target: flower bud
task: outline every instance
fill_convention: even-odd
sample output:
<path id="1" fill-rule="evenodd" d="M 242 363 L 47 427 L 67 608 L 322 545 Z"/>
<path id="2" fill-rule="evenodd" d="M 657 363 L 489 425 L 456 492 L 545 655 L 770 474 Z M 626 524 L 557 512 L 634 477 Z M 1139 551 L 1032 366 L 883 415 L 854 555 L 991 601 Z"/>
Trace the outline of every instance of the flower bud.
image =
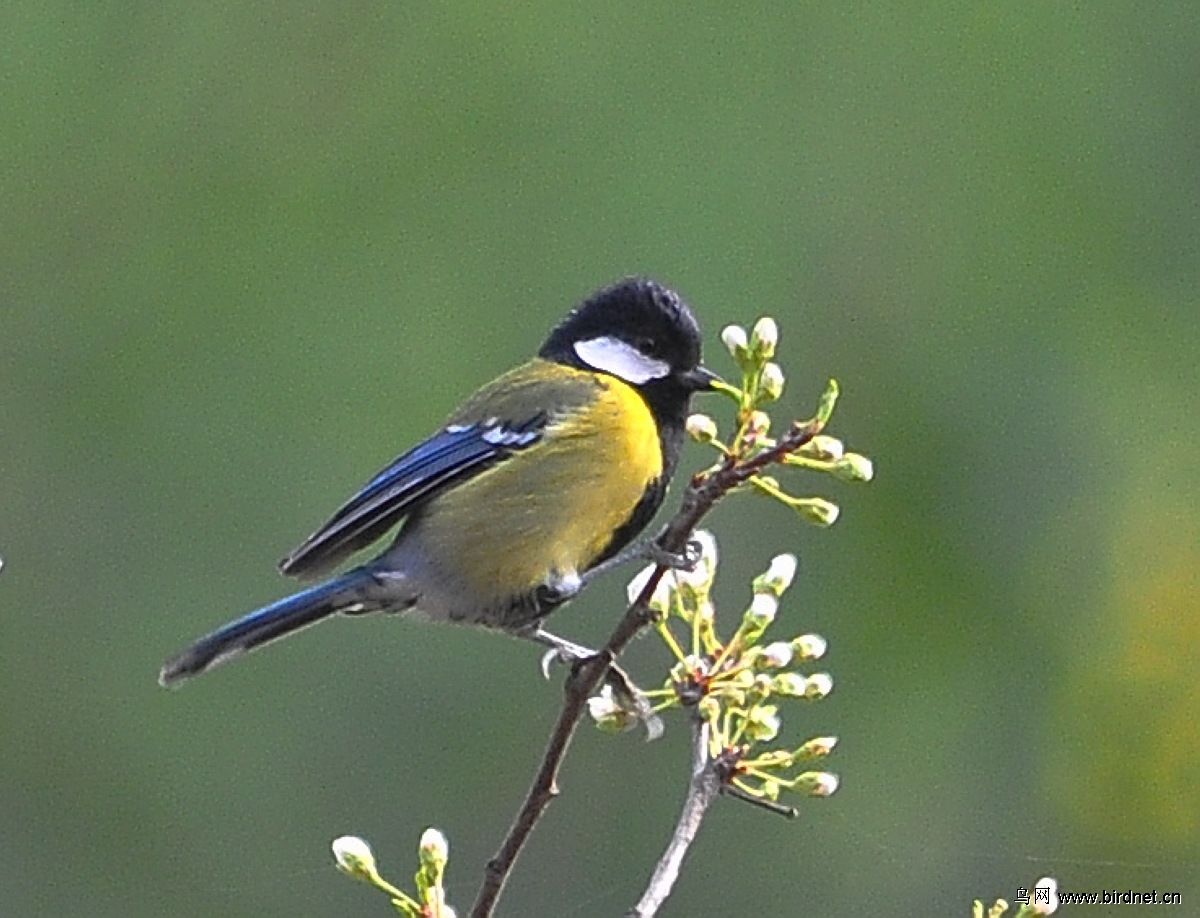
<path id="1" fill-rule="evenodd" d="M 672 571 L 667 571 L 659 580 L 648 604 L 649 609 L 660 614 L 666 614 L 670 607 L 671 595 L 675 588 L 674 576 Z M 637 601 L 656 569 L 657 565 L 651 564 L 641 570 L 627 585 L 627 594 L 628 600 L 631 604 Z"/>
<path id="2" fill-rule="evenodd" d="M 778 327 L 774 319 L 767 317 L 761 317 L 753 328 L 750 339 L 750 348 L 758 356 L 768 361 L 774 356 L 778 340 Z"/>
<path id="3" fill-rule="evenodd" d="M 790 751 L 781 749 L 771 749 L 757 756 L 753 761 L 754 767 L 758 769 L 777 769 L 790 768 L 794 763 L 794 755 Z"/>
<path id="4" fill-rule="evenodd" d="M 802 675 L 795 672 L 785 672 L 774 677 L 772 684 L 772 689 L 776 694 L 788 697 L 803 697 L 807 686 L 807 679 Z"/>
<path id="5" fill-rule="evenodd" d="M 722 330 L 721 337 L 722 341 L 732 356 L 740 362 L 746 356 L 748 349 L 748 341 L 746 331 L 738 325 L 729 325 Z"/>
<path id="6" fill-rule="evenodd" d="M 768 362 L 763 368 L 760 378 L 760 392 L 767 400 L 777 400 L 782 394 L 785 382 L 785 377 L 779 365 L 773 362 Z"/>
<path id="7" fill-rule="evenodd" d="M 796 750 L 795 759 L 815 759 L 825 757 L 829 755 L 838 742 L 837 737 L 816 737 L 809 740 Z"/>
<path id="8" fill-rule="evenodd" d="M 808 498 L 796 500 L 793 505 L 797 511 L 808 520 L 824 527 L 831 526 L 837 519 L 841 509 L 835 504 L 822 498 Z"/>
<path id="9" fill-rule="evenodd" d="M 836 791 L 840 782 L 837 775 L 825 772 L 804 772 L 796 778 L 795 791 L 814 797 L 828 797 Z"/>
<path id="10" fill-rule="evenodd" d="M 759 593 L 754 596 L 751 604 L 744 616 L 743 622 L 746 627 L 754 629 L 760 634 L 769 625 L 774 621 L 778 606 L 778 599 L 773 595 L 766 593 Z"/>
<path id="11" fill-rule="evenodd" d="M 777 737 L 781 724 L 781 720 L 778 714 L 777 705 L 758 705 L 751 708 L 746 719 L 745 736 L 752 741 L 769 742 Z"/>
<path id="12" fill-rule="evenodd" d="M 765 700 L 770 696 L 772 689 L 772 682 L 771 678 L 765 674 L 759 674 L 754 679 L 747 693 L 747 701 L 751 704 L 758 704 Z"/>
<path id="13" fill-rule="evenodd" d="M 835 462 L 832 470 L 834 475 L 842 480 L 854 482 L 867 482 L 873 479 L 874 473 L 872 461 L 865 456 L 852 452 L 846 454 L 840 459 Z"/>
<path id="14" fill-rule="evenodd" d="M 721 705 L 717 698 L 709 695 L 701 699 L 696 708 L 699 715 L 702 720 L 708 723 L 714 723 L 721 714 Z"/>
<path id="15" fill-rule="evenodd" d="M 775 642 L 762 648 L 755 657 L 755 663 L 764 668 L 780 669 L 787 666 L 793 659 L 794 653 L 791 644 L 787 642 Z"/>
<path id="16" fill-rule="evenodd" d="M 357 836 L 343 836 L 334 840 L 331 846 L 337 867 L 349 876 L 367 882 L 372 882 L 378 876 L 376 862 L 372 851 L 367 842 Z"/>
<path id="17" fill-rule="evenodd" d="M 767 571 L 753 581 L 753 588 L 756 593 L 763 592 L 778 596 L 790 587 L 794 579 L 797 568 L 797 559 L 794 554 L 786 553 L 773 558 Z"/>
<path id="18" fill-rule="evenodd" d="M 718 438 L 719 432 L 715 421 L 708 415 L 698 413 L 688 416 L 686 423 L 686 429 L 688 434 L 695 442 L 704 443 L 712 442 Z"/>
<path id="19" fill-rule="evenodd" d="M 797 453 L 807 457 L 829 462 L 839 460 L 844 454 L 844 445 L 840 440 L 832 436 L 824 434 L 818 434 L 807 443 L 798 448 Z"/>
<path id="20" fill-rule="evenodd" d="M 815 660 L 823 657 L 827 650 L 827 641 L 819 635 L 813 634 L 804 634 L 792 640 L 791 646 L 796 655 L 797 660 L 802 662 Z"/>
<path id="21" fill-rule="evenodd" d="M 830 675 L 826 673 L 818 673 L 812 675 L 807 678 L 803 696 L 808 699 L 817 700 L 824 698 L 833 690 L 833 681 Z"/>
<path id="22" fill-rule="evenodd" d="M 638 713 L 627 710 L 618 700 L 611 686 L 605 684 L 598 695 L 590 697 L 587 702 L 589 713 L 600 730 L 613 733 L 628 731 L 638 723 Z"/>
<path id="23" fill-rule="evenodd" d="M 423 832 L 419 844 L 419 858 L 423 868 L 436 874 L 443 871 L 448 860 L 448 842 L 444 834 L 439 830 L 433 827 L 429 827 Z"/>
<path id="24" fill-rule="evenodd" d="M 745 426 L 747 436 L 756 439 L 764 437 L 769 433 L 771 422 L 768 414 L 760 410 L 755 410 L 750 413 Z"/>

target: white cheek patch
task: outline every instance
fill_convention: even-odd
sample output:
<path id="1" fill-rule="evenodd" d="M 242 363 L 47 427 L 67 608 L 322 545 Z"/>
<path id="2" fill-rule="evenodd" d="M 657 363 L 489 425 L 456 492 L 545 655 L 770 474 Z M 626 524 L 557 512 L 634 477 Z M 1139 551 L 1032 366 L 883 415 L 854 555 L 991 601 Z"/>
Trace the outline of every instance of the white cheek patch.
<path id="1" fill-rule="evenodd" d="M 667 362 L 648 356 L 623 340 L 609 336 L 578 341 L 574 346 L 575 352 L 584 363 L 597 370 L 611 374 L 633 385 L 640 385 L 669 375 L 670 367 Z"/>

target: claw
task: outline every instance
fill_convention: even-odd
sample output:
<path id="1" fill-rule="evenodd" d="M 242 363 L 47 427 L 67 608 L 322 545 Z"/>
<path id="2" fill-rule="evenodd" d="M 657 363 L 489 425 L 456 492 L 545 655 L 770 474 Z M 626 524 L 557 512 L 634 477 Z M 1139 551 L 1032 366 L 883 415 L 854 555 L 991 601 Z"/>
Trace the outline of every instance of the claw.
<path id="1" fill-rule="evenodd" d="M 661 718 L 653 712 L 650 702 L 642 691 L 619 666 L 612 665 L 605 676 L 605 683 L 611 687 L 615 695 L 622 705 L 635 714 L 646 730 L 648 742 L 663 736 L 664 728 Z M 541 673 L 547 680 L 551 677 L 553 666 L 557 664 L 574 664 L 595 656 L 596 652 L 588 648 L 560 638 L 538 627 L 521 635 L 548 647 L 540 660 Z"/>
<path id="2" fill-rule="evenodd" d="M 542 657 L 540 663 L 540 668 L 543 676 L 548 682 L 552 674 L 551 668 L 554 664 L 563 662 L 560 653 L 555 649 L 550 649 L 545 652 Z"/>
<path id="3" fill-rule="evenodd" d="M 693 571 L 701 560 L 703 548 L 700 542 L 695 539 L 690 539 L 680 553 L 672 552 L 663 548 L 655 541 L 646 544 L 644 551 L 645 557 L 654 564 L 661 565 L 671 569 L 687 572 Z"/>

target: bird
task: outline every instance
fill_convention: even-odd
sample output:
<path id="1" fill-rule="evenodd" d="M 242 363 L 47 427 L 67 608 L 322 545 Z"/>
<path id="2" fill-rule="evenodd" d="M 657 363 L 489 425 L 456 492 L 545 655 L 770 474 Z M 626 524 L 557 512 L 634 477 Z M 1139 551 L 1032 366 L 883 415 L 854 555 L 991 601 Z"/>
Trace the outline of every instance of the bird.
<path id="1" fill-rule="evenodd" d="M 478 626 L 531 639 L 569 655 L 584 650 L 544 630 L 543 619 L 571 599 L 598 574 L 645 552 L 652 542 L 635 542 L 660 507 L 680 457 L 692 395 L 715 388 L 721 379 L 701 363 L 701 332 L 691 309 L 673 289 L 646 277 L 629 277 L 589 295 L 553 328 L 533 359 L 506 372 L 471 395 L 436 432 L 389 463 L 278 564 L 283 575 L 324 580 L 222 626 L 169 659 L 160 670 L 159 683 L 169 687 L 336 614 L 397 613 Z M 389 545 L 373 559 L 336 574 L 355 553 L 399 528 Z"/>

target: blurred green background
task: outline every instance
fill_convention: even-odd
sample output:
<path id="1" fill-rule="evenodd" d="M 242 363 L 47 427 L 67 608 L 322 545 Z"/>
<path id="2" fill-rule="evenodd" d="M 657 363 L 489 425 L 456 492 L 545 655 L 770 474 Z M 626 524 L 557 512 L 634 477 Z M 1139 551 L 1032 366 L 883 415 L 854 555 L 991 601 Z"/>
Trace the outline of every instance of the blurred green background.
<path id="1" fill-rule="evenodd" d="M 1183 892 L 1182 914 L 1200 914 L 1200 360 L 1200 8 L 1195 4 L 501 4 L 35 4 L 6 4 L 0 48 L 0 317 L 0 747 L 0 914 L 61 916 L 386 914 L 384 901 L 334 873 L 327 843 L 347 831 L 369 837 L 393 879 L 409 875 L 420 830 L 435 823 L 452 839 L 451 900 L 464 911 L 537 762 L 560 696 L 538 676 L 535 650 L 494 636 L 380 619 L 334 622 L 172 693 L 154 683 L 161 660 L 213 625 L 285 593 L 273 564 L 372 472 L 438 423 L 466 391 L 529 355 L 567 306 L 625 273 L 648 273 L 678 286 L 702 319 L 711 366 L 729 371 L 718 331 L 768 312 L 782 323 L 787 412 L 805 416 L 830 375 L 844 386 L 834 431 L 878 461 L 874 485 L 799 482 L 843 504 L 839 525 L 823 533 L 754 498 L 730 502 L 711 518 L 724 547 L 723 607 L 739 613 L 748 578 L 780 550 L 800 553 L 803 568 L 779 627 L 828 637 L 834 696 L 788 718 L 794 737 L 836 733 L 843 789 L 789 823 L 732 801 L 717 806 L 666 915 L 965 915 L 973 896 L 1005 896 L 1049 873 L 1066 889 Z M 636 898 L 675 818 L 686 770 L 686 731 L 676 724 L 662 742 L 581 733 L 555 804 L 519 866 L 503 915 L 620 915 Z M 557 631 L 596 641 L 618 616 L 624 578 L 612 577 L 560 616 Z M 647 639 L 629 661 L 643 678 L 661 671 L 665 654 Z"/>

